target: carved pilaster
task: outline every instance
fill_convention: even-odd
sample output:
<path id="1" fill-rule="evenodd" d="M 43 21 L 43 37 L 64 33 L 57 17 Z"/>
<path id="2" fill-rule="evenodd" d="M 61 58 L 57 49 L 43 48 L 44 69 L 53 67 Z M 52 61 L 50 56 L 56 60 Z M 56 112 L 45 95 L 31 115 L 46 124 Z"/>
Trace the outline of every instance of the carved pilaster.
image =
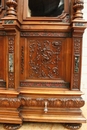
<path id="1" fill-rule="evenodd" d="M 10 16 L 17 16 L 16 7 L 17 9 L 17 0 L 7 0 L 6 5 L 8 6 L 7 15 Z"/>
<path id="2" fill-rule="evenodd" d="M 82 19 L 83 17 L 82 9 L 84 8 L 84 4 L 83 0 L 75 0 L 74 5 L 73 3 L 74 15 L 74 19 Z"/>
<path id="3" fill-rule="evenodd" d="M 73 82 L 72 89 L 79 89 L 80 87 L 80 76 L 81 62 L 81 50 L 82 42 L 81 38 L 74 38 L 73 41 Z"/>
<path id="4" fill-rule="evenodd" d="M 9 64 L 8 69 L 9 73 L 8 71 L 8 87 L 10 88 L 14 88 L 15 86 L 14 81 L 15 83 L 14 72 L 14 36 L 9 36 L 8 39 L 8 62 L 9 60 L 8 64 Z"/>

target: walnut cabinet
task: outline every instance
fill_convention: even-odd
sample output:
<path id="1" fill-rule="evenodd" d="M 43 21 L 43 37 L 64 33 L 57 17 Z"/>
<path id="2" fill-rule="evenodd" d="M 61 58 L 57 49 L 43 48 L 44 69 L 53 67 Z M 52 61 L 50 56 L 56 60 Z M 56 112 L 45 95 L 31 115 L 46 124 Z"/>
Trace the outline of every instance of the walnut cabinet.
<path id="1" fill-rule="evenodd" d="M 84 8 L 84 4 L 83 0 L 47 0 L 35 2 L 34 0 L 0 0 L 0 123 L 6 123 L 5 128 L 9 129 L 11 127 L 16 129 L 21 126 L 24 121 L 35 122 L 41 122 L 64 123 L 66 128 L 72 129 L 76 129 L 80 128 L 81 124 L 86 122 L 86 120 L 82 113 L 81 108 L 85 103 L 82 98 L 83 92 L 82 94 L 80 85 L 81 81 L 81 73 L 82 51 L 82 39 L 84 31 L 86 27 L 86 22 L 83 18 L 82 8 Z"/>

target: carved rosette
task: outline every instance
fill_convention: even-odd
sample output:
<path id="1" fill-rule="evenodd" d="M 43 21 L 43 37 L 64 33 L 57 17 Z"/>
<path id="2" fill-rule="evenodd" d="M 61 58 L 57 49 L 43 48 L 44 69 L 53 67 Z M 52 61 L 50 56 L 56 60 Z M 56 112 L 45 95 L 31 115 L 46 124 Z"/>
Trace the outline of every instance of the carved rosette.
<path id="1" fill-rule="evenodd" d="M 74 19 L 82 19 L 83 17 L 82 9 L 84 8 L 84 4 L 83 0 L 75 0 L 74 5 L 73 3 L 74 15 Z"/>
<path id="2" fill-rule="evenodd" d="M 15 40 L 14 36 L 9 36 L 8 39 L 8 65 L 9 63 L 8 71 L 9 69 L 8 76 L 8 87 L 10 88 L 14 88 L 15 86 L 14 81 L 15 83 L 15 79 L 14 76 L 15 78 L 14 73 L 14 45 L 15 41 L 13 40 Z"/>
<path id="3" fill-rule="evenodd" d="M 6 3 L 7 7 L 8 5 L 7 15 L 10 16 L 17 16 L 16 7 L 17 9 L 17 0 L 7 0 Z"/>

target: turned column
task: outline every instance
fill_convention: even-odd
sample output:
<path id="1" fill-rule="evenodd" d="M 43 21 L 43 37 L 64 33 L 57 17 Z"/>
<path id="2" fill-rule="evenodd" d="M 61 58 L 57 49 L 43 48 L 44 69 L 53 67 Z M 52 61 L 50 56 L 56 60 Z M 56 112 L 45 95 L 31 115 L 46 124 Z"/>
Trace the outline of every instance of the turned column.
<path id="1" fill-rule="evenodd" d="M 83 0 L 75 0 L 73 4 L 74 14 L 74 19 L 83 19 L 83 15 L 82 10 L 84 8 L 84 4 Z"/>
<path id="2" fill-rule="evenodd" d="M 7 14 L 9 16 L 17 16 L 17 10 L 16 12 L 17 4 L 17 0 L 7 0 L 6 3 L 7 7 L 8 5 Z"/>

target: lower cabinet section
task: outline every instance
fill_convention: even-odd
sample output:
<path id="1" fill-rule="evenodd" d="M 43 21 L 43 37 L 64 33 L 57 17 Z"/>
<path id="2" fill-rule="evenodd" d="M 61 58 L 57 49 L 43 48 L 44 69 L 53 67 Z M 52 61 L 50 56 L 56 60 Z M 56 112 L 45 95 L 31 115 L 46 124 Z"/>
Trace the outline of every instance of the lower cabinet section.
<path id="1" fill-rule="evenodd" d="M 80 126 L 81 126 L 81 124 L 86 122 L 86 120 L 84 116 L 83 117 L 82 112 L 80 108 L 84 106 L 84 101 L 81 96 L 82 94 L 81 92 L 73 91 L 65 90 L 67 91 L 58 91 L 57 93 L 55 89 L 48 92 L 48 90 L 44 90 L 41 94 L 39 89 L 39 91 L 37 90 L 33 91 L 33 89 L 29 89 L 31 90 L 25 90 L 19 92 L 21 93 L 15 92 L 17 91 L 4 90 L 0 92 L 0 122 L 2 123 L 6 123 L 5 128 L 10 130 L 10 126 L 13 130 L 13 127 L 15 130 L 21 126 L 24 121 L 35 122 L 42 122 L 59 123 L 69 123 L 69 125 L 68 124 L 65 126 L 70 128 L 70 129 L 74 126 L 70 125 L 71 124 L 73 124 L 76 128 Z M 7 94 L 8 92 L 8 96 Z"/>

